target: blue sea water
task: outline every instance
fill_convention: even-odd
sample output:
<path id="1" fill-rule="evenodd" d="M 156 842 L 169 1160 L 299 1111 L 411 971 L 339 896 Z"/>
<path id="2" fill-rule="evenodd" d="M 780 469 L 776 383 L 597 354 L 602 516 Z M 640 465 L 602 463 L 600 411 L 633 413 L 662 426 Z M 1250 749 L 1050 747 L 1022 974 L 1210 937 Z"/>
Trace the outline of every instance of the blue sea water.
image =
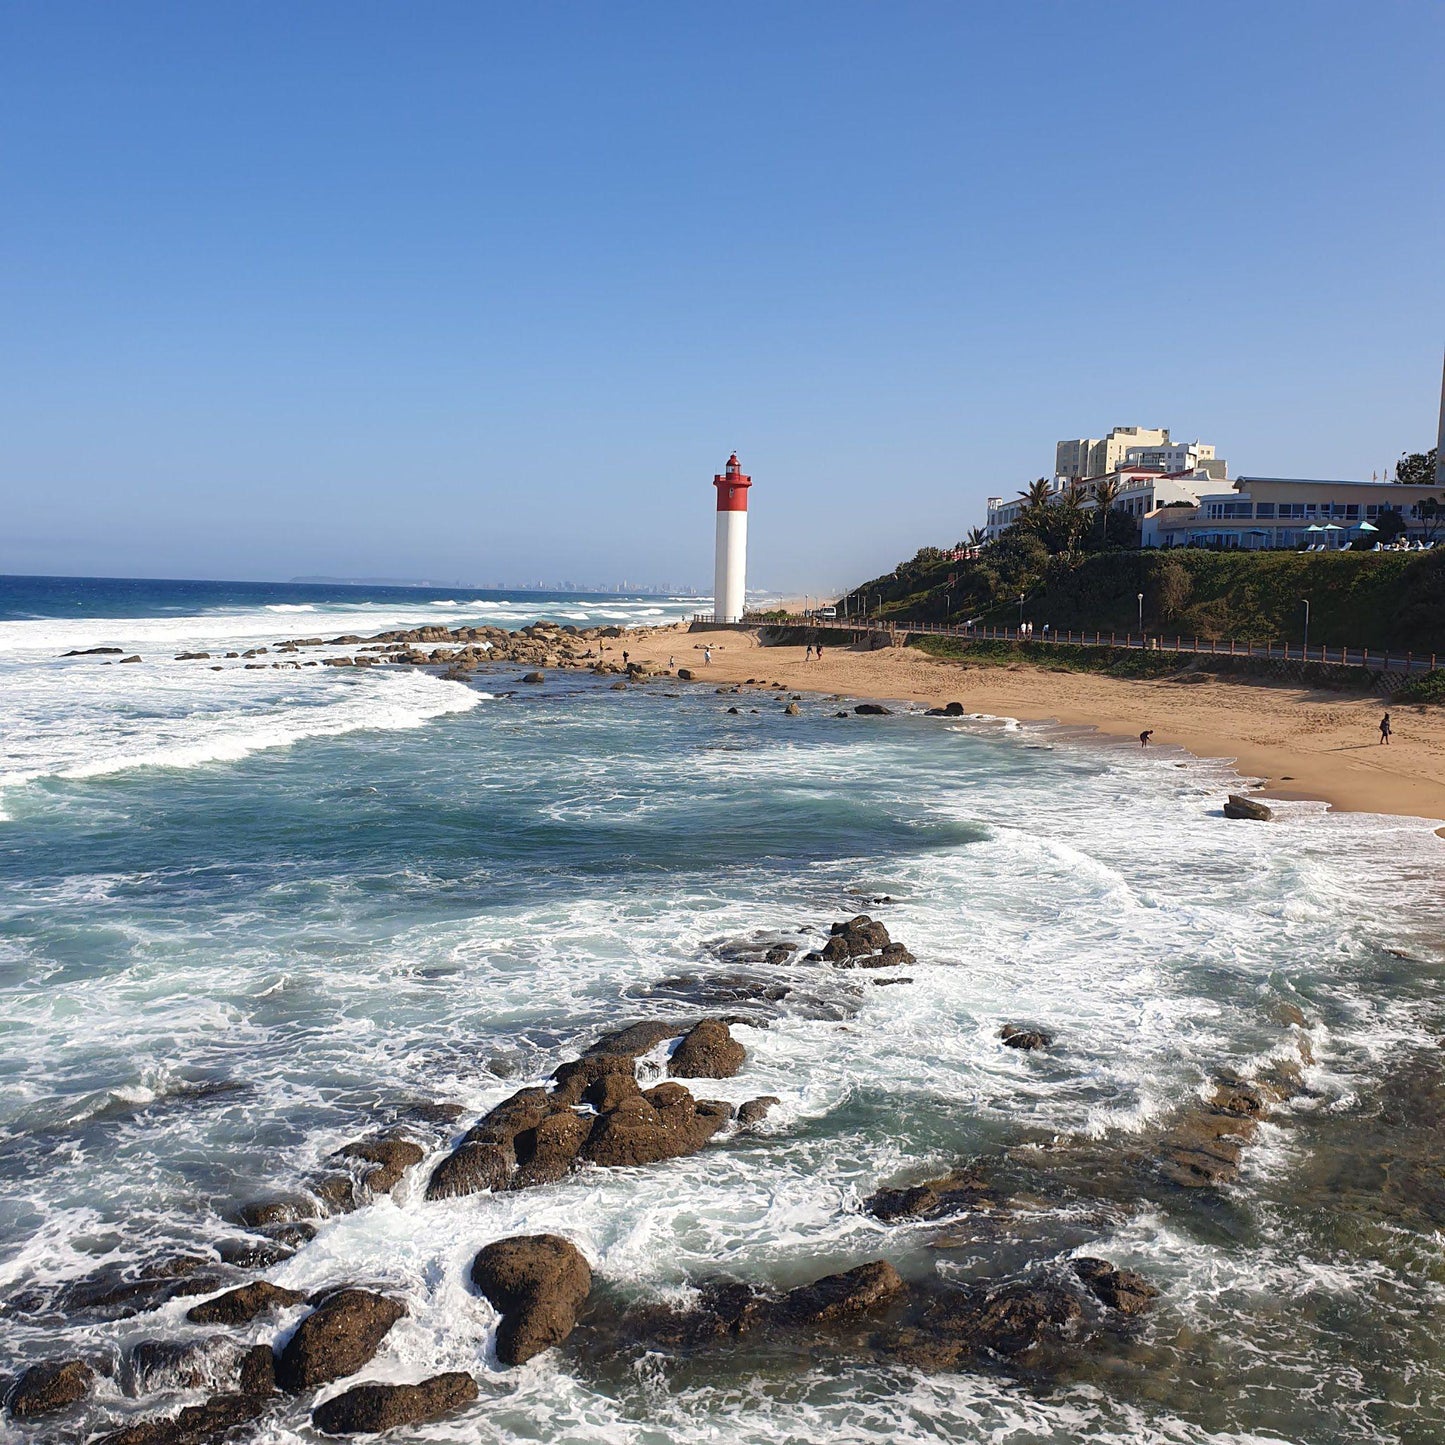
<path id="1" fill-rule="evenodd" d="M 466 1368 L 483 1383 L 477 1408 L 395 1439 L 465 1441 L 1289 1441 L 1435 1439 L 1445 1430 L 1445 1371 L 1429 1323 L 1445 1295 L 1445 1256 L 1429 1220 L 1357 1207 L 1343 1225 L 1313 1193 L 1326 1160 L 1366 1158 L 1372 1102 L 1404 1061 L 1435 1047 L 1440 843 L 1425 824 L 1288 805 L 1267 829 L 1222 819 L 1228 770 L 1159 748 L 1145 754 L 1062 729 L 987 717 L 842 719 L 821 699 L 787 719 L 775 697 L 733 715 L 713 690 L 655 683 L 621 692 L 584 673 L 517 690 L 515 666 L 453 682 L 421 669 L 279 671 L 174 659 L 177 651 L 225 651 L 431 622 L 653 625 L 687 616 L 694 601 L 338 589 L 0 578 L 0 1371 L 85 1351 L 120 1360 L 137 1339 L 188 1335 L 184 1299 L 120 1322 L 26 1306 L 39 1290 L 154 1254 L 211 1250 L 247 1199 L 302 1185 L 338 1147 L 421 1103 L 455 1102 L 466 1122 L 621 1022 L 737 1011 L 747 1066 L 707 1092 L 736 1103 L 766 1093 L 782 1101 L 761 1130 L 649 1170 L 594 1171 L 539 1189 L 426 1204 L 414 1180 L 392 1199 L 334 1219 L 268 1277 L 305 1290 L 354 1281 L 397 1290 L 410 1308 L 367 1376 L 402 1380 Z M 489 1353 L 496 1313 L 465 1286 L 469 1258 L 491 1239 L 549 1230 L 574 1239 L 617 1298 L 676 1298 L 717 1272 L 782 1287 L 875 1257 L 957 1278 L 996 1278 L 1084 1251 L 1141 1270 L 1164 1294 L 1130 1350 L 1042 1380 L 987 1367 L 930 1376 L 852 1356 L 609 1373 L 554 1351 L 510 1372 Z M 1118 1198 L 1089 1216 L 1039 1200 L 1045 1227 L 937 1247 L 937 1226 L 882 1226 L 859 1207 L 875 1187 L 1051 1137 L 1125 1149 L 1226 1069 L 1297 1056 L 1304 1041 L 1310 1094 L 1262 1131 L 1240 1182 L 1218 1199 Z M 866 907 L 918 956 L 893 985 L 800 962 L 765 968 L 764 943 L 818 944 L 831 921 Z M 70 1435 L 199 1396 L 134 1399 L 122 1369 L 65 1428 Z M 1037 1023 L 1058 1040 L 1045 1056 L 1000 1047 L 1006 1020 Z M 318 1440 L 299 1403 L 271 1418 L 255 1439 Z M 741 974 L 787 996 L 722 1004 Z M 141 663 L 63 652 L 116 645 Z M 270 1340 L 289 1322 L 269 1320 L 247 1336 Z"/>

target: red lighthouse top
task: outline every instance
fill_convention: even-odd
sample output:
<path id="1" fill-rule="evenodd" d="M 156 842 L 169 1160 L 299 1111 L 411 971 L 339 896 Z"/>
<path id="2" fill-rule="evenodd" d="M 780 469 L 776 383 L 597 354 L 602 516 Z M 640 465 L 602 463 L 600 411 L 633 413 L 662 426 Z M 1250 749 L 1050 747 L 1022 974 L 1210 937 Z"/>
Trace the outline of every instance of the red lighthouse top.
<path id="1" fill-rule="evenodd" d="M 750 476 L 742 473 L 735 451 L 728 459 L 724 473 L 715 475 L 713 483 L 717 490 L 717 511 L 747 511 L 747 489 L 752 485 Z"/>

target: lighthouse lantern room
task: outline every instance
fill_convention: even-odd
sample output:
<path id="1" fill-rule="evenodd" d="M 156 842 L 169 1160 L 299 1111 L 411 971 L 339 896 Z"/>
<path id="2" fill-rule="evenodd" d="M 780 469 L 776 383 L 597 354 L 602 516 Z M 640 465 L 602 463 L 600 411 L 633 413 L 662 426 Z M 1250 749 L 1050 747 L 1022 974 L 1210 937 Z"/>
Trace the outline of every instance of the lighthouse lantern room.
<path id="1" fill-rule="evenodd" d="M 712 482 L 717 490 L 717 519 L 714 597 L 715 601 L 714 622 L 734 623 L 742 621 L 745 605 L 747 522 L 747 498 L 752 478 L 742 473 L 735 451 L 728 460 L 724 473 L 715 475 Z"/>

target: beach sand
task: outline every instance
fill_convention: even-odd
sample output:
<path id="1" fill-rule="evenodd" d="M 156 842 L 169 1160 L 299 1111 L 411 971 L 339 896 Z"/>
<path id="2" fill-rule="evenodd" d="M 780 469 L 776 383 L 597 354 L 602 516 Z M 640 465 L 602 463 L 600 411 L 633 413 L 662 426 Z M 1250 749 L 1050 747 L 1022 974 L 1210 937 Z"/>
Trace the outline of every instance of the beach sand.
<path id="1" fill-rule="evenodd" d="M 1445 820 L 1445 709 L 1389 705 L 1380 697 L 1187 675 L 1180 680 L 1135 681 L 1028 665 L 984 666 L 934 659 L 913 648 L 864 649 L 825 645 L 823 661 L 804 662 L 804 647 L 762 647 L 753 632 L 690 633 L 678 627 L 629 634 L 625 642 L 633 659 L 694 668 L 701 679 L 719 686 L 753 679 L 783 683 L 793 691 L 939 706 L 957 700 L 970 712 L 1094 727 L 1105 733 L 1133 738 L 1152 728 L 1154 744 L 1175 744 L 1200 757 L 1232 760 L 1244 776 L 1266 780 L 1268 797 L 1321 800 L 1345 810 Z M 1390 747 L 1379 745 L 1378 722 L 1388 708 L 1395 732 Z M 711 643 L 714 661 L 704 672 L 702 647 Z"/>

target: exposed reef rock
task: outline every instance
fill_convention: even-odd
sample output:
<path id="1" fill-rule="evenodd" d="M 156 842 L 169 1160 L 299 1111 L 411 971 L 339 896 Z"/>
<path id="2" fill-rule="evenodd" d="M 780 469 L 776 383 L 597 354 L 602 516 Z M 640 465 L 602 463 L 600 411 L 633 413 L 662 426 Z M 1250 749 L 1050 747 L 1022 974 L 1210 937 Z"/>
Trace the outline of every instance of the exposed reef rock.
<path id="1" fill-rule="evenodd" d="M 473 1285 L 503 1314 L 496 1342 L 497 1357 L 505 1365 L 518 1365 L 567 1338 L 575 1326 L 578 1312 L 591 1290 L 591 1269 L 577 1248 L 561 1236 L 545 1234 L 505 1239 L 486 1246 L 476 1255 L 470 1272 Z"/>
<path id="2" fill-rule="evenodd" d="M 406 1314 L 406 1307 L 398 1300 L 366 1290 L 349 1288 L 327 1295 L 301 1323 L 277 1359 L 276 1382 L 283 1391 L 295 1394 L 356 1372 L 372 1359 L 391 1327 Z"/>
<path id="3" fill-rule="evenodd" d="M 313 1411 L 312 1421 L 319 1430 L 331 1434 L 378 1433 L 404 1425 L 426 1423 L 440 1419 L 475 1401 L 479 1394 L 476 1380 L 465 1372 L 451 1372 L 432 1377 L 416 1384 L 365 1384 L 354 1387 L 324 1402 Z"/>
<path id="4" fill-rule="evenodd" d="M 1242 820 L 1271 821 L 1274 816 L 1272 809 L 1256 800 L 1235 794 L 1229 794 L 1223 808 L 1225 818 Z"/>
<path id="5" fill-rule="evenodd" d="M 737 1074 L 745 1061 L 745 1049 L 732 1037 L 727 1025 L 719 1020 L 705 1019 L 693 1027 L 682 1040 L 669 1060 L 668 1071 L 671 1076 L 681 1078 L 730 1078 Z"/>
<path id="6" fill-rule="evenodd" d="M 239 1327 L 265 1314 L 301 1303 L 305 1297 L 302 1292 L 291 1290 L 263 1280 L 243 1285 L 193 1307 L 185 1315 L 190 1323 Z"/>
<path id="7" fill-rule="evenodd" d="M 29 1420 L 65 1409 L 86 1397 L 95 1381 L 95 1371 L 92 1366 L 81 1360 L 45 1361 L 31 1366 L 22 1373 L 11 1388 L 6 1401 L 9 1412 L 15 1420 Z"/>

